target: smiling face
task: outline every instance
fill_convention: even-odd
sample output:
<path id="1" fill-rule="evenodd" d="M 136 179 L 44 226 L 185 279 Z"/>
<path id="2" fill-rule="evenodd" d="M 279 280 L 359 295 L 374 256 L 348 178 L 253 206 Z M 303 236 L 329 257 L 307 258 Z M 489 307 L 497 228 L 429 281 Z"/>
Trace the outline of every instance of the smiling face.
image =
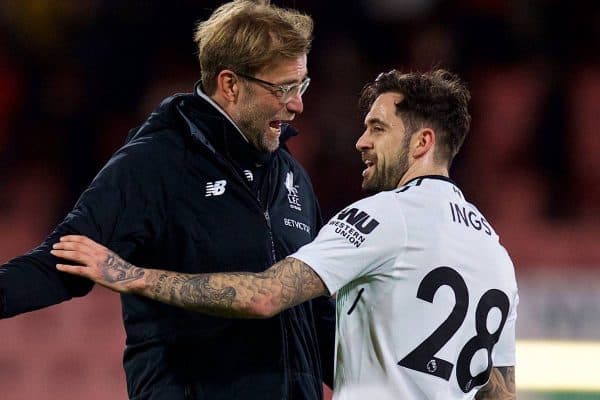
<path id="1" fill-rule="evenodd" d="M 296 95 L 286 104 L 282 103 L 280 98 L 275 95 L 272 90 L 259 83 L 239 77 L 241 83 L 240 88 L 239 100 L 234 110 L 231 110 L 231 116 L 249 140 L 258 150 L 272 152 L 278 148 L 282 122 L 292 121 L 296 114 L 300 114 L 304 110 L 301 95 Z M 307 59 L 305 55 L 290 59 L 285 59 L 275 63 L 261 72 L 257 73 L 254 77 L 278 85 L 294 84 L 301 83 L 307 75 Z"/>
<path id="2" fill-rule="evenodd" d="M 357 141 L 356 146 L 366 167 L 362 174 L 363 178 L 362 185 L 363 190 L 370 193 L 395 189 L 409 168 L 409 147 L 411 136 L 406 131 L 405 125 L 396 112 L 396 104 L 402 101 L 403 95 L 394 92 L 382 93 L 374 102 L 365 118 L 365 131 Z"/>

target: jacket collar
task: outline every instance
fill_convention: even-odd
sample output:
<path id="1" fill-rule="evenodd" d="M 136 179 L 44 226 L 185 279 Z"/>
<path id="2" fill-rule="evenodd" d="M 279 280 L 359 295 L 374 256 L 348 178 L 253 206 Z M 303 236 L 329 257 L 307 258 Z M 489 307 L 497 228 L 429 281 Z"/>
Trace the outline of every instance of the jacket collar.
<path id="1" fill-rule="evenodd" d="M 258 166 L 268 163 L 272 159 L 273 153 L 260 151 L 253 146 L 227 113 L 215 102 L 201 90 L 199 82 L 197 83 L 187 111 L 191 118 L 191 123 L 197 126 L 204 125 L 205 129 L 195 130 L 192 129 L 193 136 L 203 141 L 207 140 L 217 152 L 221 153 L 237 165 L 242 169 L 253 169 Z"/>
<path id="2" fill-rule="evenodd" d="M 272 159 L 274 153 L 260 151 L 250 144 L 247 138 L 224 110 L 200 89 L 200 83 L 196 83 L 193 93 L 176 94 L 164 100 L 143 125 L 129 132 L 127 142 L 147 135 L 156 130 L 172 128 L 184 135 L 190 135 L 193 140 L 201 144 L 214 153 L 218 153 L 230 159 L 244 169 L 251 168 L 267 163 Z M 283 124 L 280 138 L 281 146 L 285 148 L 285 142 L 289 137 L 297 135 L 297 131 L 288 124 Z"/>
<path id="3" fill-rule="evenodd" d="M 200 81 L 195 84 L 194 91 L 194 95 L 198 96 L 214 107 L 218 111 L 222 114 L 222 116 L 230 122 L 235 128 L 246 142 L 249 143 L 249 141 L 242 131 L 226 112 L 211 98 L 203 92 Z"/>

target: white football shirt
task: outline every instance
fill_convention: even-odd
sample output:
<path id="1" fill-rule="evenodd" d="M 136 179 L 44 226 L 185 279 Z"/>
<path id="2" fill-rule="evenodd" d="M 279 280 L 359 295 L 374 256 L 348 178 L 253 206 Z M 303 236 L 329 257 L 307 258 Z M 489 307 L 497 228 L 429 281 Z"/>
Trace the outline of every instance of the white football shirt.
<path id="1" fill-rule="evenodd" d="M 487 382 L 492 366 L 515 366 L 515 326 L 518 297 L 513 264 L 492 227 L 476 208 L 464 199 L 463 194 L 450 179 L 440 176 L 426 176 L 414 179 L 399 189 L 380 193 L 354 203 L 336 215 L 322 229 L 315 240 L 290 256 L 309 264 L 321 278 L 331 293 L 337 293 L 337 321 L 334 400 L 391 399 L 433 399 L 440 400 L 473 399 L 478 389 Z"/>

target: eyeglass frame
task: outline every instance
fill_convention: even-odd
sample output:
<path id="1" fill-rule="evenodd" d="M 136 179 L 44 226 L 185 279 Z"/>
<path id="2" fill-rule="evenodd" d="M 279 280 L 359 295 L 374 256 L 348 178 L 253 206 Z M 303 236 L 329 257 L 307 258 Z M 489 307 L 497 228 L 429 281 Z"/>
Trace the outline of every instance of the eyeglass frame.
<path id="1" fill-rule="evenodd" d="M 271 92 L 274 96 L 280 99 L 284 99 L 290 92 L 296 88 L 299 88 L 298 93 L 301 97 L 305 93 L 309 85 L 311 80 L 307 75 L 302 82 L 298 83 L 288 84 L 275 84 L 255 77 L 240 73 L 235 72 L 235 74 L 249 81 L 261 84 L 267 86 Z M 282 100 L 282 104 L 286 104 L 290 102 L 295 95 L 290 95 L 289 99 Z"/>

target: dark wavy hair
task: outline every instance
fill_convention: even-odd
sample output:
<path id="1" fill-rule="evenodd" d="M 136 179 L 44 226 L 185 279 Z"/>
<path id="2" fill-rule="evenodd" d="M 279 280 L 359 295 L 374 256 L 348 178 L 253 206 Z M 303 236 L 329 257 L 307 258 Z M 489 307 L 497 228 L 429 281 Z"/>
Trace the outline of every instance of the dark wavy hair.
<path id="1" fill-rule="evenodd" d="M 404 73 L 394 70 L 380 74 L 375 80 L 364 87 L 360 97 L 360 106 L 363 112 L 367 113 L 378 96 L 388 92 L 395 92 L 403 95 L 404 99 L 396 105 L 396 112 L 402 119 L 409 135 L 424 127 L 430 127 L 436 133 L 437 145 L 435 151 L 436 161 L 446 162 L 449 167 L 462 145 L 469 130 L 471 119 L 468 109 L 468 103 L 471 97 L 469 92 L 464 83 L 454 74 L 442 69 L 438 69 L 430 72 L 420 73 Z"/>

